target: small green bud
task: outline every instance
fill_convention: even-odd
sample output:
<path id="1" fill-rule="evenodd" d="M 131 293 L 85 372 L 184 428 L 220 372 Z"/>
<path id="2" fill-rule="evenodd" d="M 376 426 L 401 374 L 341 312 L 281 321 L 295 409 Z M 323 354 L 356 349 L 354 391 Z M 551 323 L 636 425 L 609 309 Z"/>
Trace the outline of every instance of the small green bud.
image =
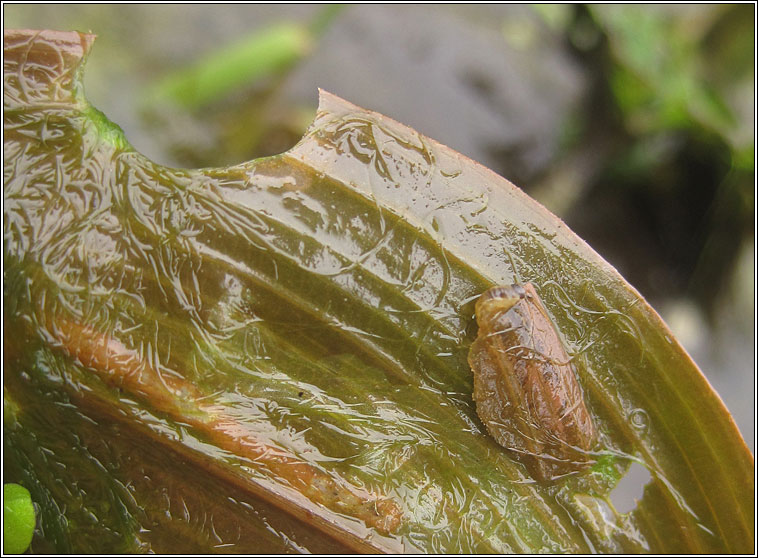
<path id="1" fill-rule="evenodd" d="M 21 485 L 10 483 L 4 485 L 3 506 L 3 554 L 21 554 L 28 548 L 31 542 L 35 525 L 35 512 L 29 491 Z"/>

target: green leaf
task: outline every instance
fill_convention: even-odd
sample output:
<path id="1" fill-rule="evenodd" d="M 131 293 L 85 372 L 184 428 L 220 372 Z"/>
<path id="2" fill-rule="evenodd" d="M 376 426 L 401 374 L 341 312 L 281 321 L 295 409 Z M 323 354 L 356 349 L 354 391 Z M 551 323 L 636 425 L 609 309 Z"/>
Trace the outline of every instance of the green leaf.
<path id="1" fill-rule="evenodd" d="M 13 401 L 14 419 L 5 440 L 6 467 L 15 478 L 26 478 L 43 516 L 41 545 L 68 552 L 196 552 L 373 551 L 400 552 L 751 552 L 753 541 L 753 459 L 718 396 L 649 305 L 615 271 L 553 215 L 503 178 L 395 121 L 322 92 L 317 117 L 303 140 L 288 153 L 227 168 L 185 170 L 160 167 L 118 140 L 117 128 L 96 117 L 81 90 L 81 65 L 94 37 L 77 33 L 5 31 L 4 257 L 5 387 Z M 476 334 L 473 303 L 489 286 L 532 281 L 571 357 L 599 438 L 593 466 L 553 482 L 537 482 L 517 459 L 492 439 L 476 414 L 467 354 Z M 649 474 L 631 511 L 617 511 L 614 488 L 637 466 Z"/>
<path id="2" fill-rule="evenodd" d="M 290 65 L 304 55 L 310 49 L 310 39 L 305 28 L 292 24 L 283 24 L 266 29 L 263 33 L 253 34 L 243 42 L 237 43 L 216 52 L 189 68 L 166 77 L 163 81 L 156 85 L 153 94 L 159 98 L 167 98 L 189 107 L 199 107 L 242 84 Z"/>
<path id="3" fill-rule="evenodd" d="M 215 50 L 186 68 L 170 73 L 152 87 L 147 93 L 147 102 L 160 104 L 169 101 L 187 108 L 200 108 L 242 86 L 263 78 L 279 74 L 310 53 L 314 42 L 344 6 L 329 5 L 322 8 L 310 25 L 286 22 L 269 26 L 251 33 L 247 36 Z"/>

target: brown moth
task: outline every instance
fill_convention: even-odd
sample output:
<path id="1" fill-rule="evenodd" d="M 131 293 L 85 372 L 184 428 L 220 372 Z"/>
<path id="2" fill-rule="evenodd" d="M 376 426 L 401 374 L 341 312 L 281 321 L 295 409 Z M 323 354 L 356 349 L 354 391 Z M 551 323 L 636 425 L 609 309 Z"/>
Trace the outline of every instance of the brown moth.
<path id="1" fill-rule="evenodd" d="M 476 304 L 476 317 L 479 327 L 478 336 L 471 347 L 468 358 L 474 377 L 474 398 L 478 415 L 496 441 L 514 454 L 515 458 L 524 464 L 535 479 L 545 481 L 577 471 L 592 463 L 592 458 L 588 453 L 596 441 L 596 431 L 586 405 L 572 365 L 555 328 L 533 285 L 493 286 L 481 296 Z"/>

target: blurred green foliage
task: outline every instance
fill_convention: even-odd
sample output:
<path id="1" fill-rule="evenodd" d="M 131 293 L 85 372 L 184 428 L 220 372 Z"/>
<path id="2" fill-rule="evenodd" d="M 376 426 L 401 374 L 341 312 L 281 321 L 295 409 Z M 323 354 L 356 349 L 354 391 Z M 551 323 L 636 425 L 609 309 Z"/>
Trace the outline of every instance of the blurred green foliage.
<path id="1" fill-rule="evenodd" d="M 607 36 L 614 61 L 611 76 L 611 87 L 630 132 L 642 134 L 702 126 L 721 136 L 735 152 L 753 146 L 745 144 L 746 137 L 739 128 L 746 125 L 737 119 L 738 107 L 730 106 L 728 93 L 746 79 L 752 84 L 753 60 L 741 54 L 752 50 L 754 34 L 750 28 L 740 29 L 742 23 L 752 20 L 748 12 L 743 18 L 733 16 L 751 6 L 717 7 L 705 14 L 689 17 L 686 11 L 668 11 L 647 6 L 630 6 L 622 10 L 616 6 L 597 6 L 588 8 Z M 725 20 L 731 22 L 725 29 Z"/>
<path id="2" fill-rule="evenodd" d="M 600 151 L 599 164 L 588 174 L 572 210 L 565 216 L 571 227 L 620 268 L 627 278 L 649 297 L 657 298 L 685 294 L 697 298 L 708 311 L 718 304 L 718 293 L 733 269 L 741 243 L 753 237 L 754 201 L 754 5 L 635 5 L 543 6 L 536 10 L 551 29 L 563 34 L 589 74 L 591 89 L 582 112 L 569 126 L 567 149 L 575 152 Z M 645 245 L 644 261 L 634 246 Z"/>
<path id="3" fill-rule="evenodd" d="M 191 109 L 202 107 L 246 83 L 284 71 L 308 53 L 311 46 L 311 36 L 306 27 L 292 23 L 284 23 L 265 28 L 214 52 L 191 66 L 166 76 L 155 87 L 151 93 L 160 99 L 168 99 Z"/>

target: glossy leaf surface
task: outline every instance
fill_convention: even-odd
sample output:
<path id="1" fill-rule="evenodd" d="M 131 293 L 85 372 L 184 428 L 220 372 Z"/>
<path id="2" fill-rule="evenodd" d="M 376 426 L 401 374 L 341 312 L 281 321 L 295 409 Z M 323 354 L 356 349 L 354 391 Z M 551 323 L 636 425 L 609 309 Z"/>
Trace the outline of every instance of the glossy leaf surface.
<path id="1" fill-rule="evenodd" d="M 187 542 L 186 552 L 378 551 L 473 552 L 750 552 L 753 539 L 753 459 L 720 400 L 656 314 L 619 275 L 555 217 L 501 177 L 400 124 L 322 92 L 316 120 L 302 141 L 288 153 L 227 168 L 184 170 L 161 167 L 133 150 L 120 131 L 84 99 L 80 72 L 94 37 L 77 33 L 5 31 L 4 285 L 6 473 L 28 488 L 41 507 L 40 529 L 32 549 L 80 552 L 177 551 L 175 540 Z M 467 354 L 477 332 L 473 303 L 490 285 L 533 282 L 572 360 L 599 438 L 593 466 L 553 482 L 539 482 L 492 439 L 476 414 Z M 611 491 L 633 462 L 643 465 L 651 475 L 640 501 L 626 514 L 613 509 Z"/>

